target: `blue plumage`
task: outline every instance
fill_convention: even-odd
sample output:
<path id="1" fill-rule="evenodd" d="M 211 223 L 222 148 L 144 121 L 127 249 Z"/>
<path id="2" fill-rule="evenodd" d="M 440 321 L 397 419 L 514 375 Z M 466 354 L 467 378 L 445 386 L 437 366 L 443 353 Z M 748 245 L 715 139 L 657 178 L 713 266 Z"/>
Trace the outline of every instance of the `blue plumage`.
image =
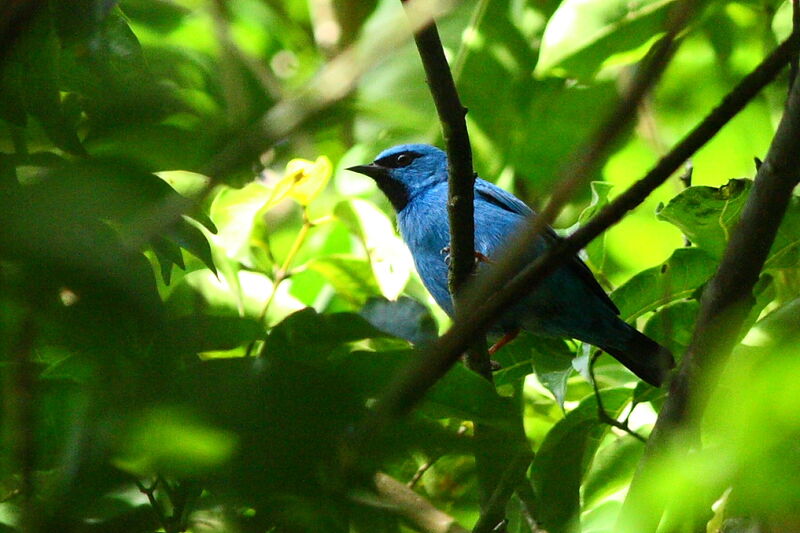
<path id="1" fill-rule="evenodd" d="M 617 316 L 619 311 L 600 286 L 584 263 L 576 257 L 548 277 L 534 292 L 500 318 L 497 327 L 504 332 L 523 328 L 542 335 L 575 338 L 601 348 L 616 358 L 641 378 L 654 385 L 660 385 L 666 372 L 674 363 L 668 351 L 634 329 Z M 393 147 L 381 153 L 372 164 L 353 167 L 349 169 L 372 177 L 390 200 L 396 210 L 399 230 L 411 252 L 421 279 L 438 304 L 452 317 L 453 307 L 447 284 L 448 267 L 444 250 L 449 244 L 449 223 L 447 213 L 447 160 L 444 152 L 432 146 L 413 144 Z M 475 250 L 489 258 L 496 257 L 503 244 L 533 210 L 509 192 L 478 178 L 475 184 Z M 558 238 L 549 227 L 547 233 L 538 239 L 528 252 L 527 260 L 532 261 Z M 490 267 L 483 262 L 480 268 Z"/>

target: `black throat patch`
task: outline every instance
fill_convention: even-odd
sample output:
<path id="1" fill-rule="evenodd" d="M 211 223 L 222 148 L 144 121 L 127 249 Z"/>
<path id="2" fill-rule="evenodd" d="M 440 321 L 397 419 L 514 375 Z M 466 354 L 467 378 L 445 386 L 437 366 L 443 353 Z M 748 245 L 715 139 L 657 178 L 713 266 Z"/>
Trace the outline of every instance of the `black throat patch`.
<path id="1" fill-rule="evenodd" d="M 387 176 L 382 176 L 374 178 L 378 186 L 388 198 L 396 211 L 398 213 L 409 203 L 410 197 L 408 190 L 405 185 Z"/>

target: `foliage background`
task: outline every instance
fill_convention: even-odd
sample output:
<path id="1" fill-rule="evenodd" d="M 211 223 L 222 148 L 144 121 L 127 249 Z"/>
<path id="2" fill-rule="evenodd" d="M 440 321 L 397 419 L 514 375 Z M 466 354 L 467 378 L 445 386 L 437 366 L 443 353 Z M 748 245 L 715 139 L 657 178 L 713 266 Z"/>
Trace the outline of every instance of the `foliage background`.
<path id="1" fill-rule="evenodd" d="M 547 531 L 613 531 L 624 493 L 644 446 L 634 436 L 601 422 L 588 373 L 588 346 L 525 336 L 498 354 L 497 392 L 464 368 L 456 367 L 431 392 L 422 406 L 358 462 L 357 475 L 345 470 L 344 441 L 397 369 L 413 356 L 408 342 L 427 343 L 448 324 L 423 288 L 393 227 L 390 206 L 367 178 L 343 171 L 400 142 L 439 142 L 439 128 L 416 50 L 408 38 L 375 61 L 359 54 L 363 76 L 334 78 L 324 105 L 289 108 L 298 124 L 284 128 L 274 106 L 306 96 L 317 74 L 346 50 L 372 51 L 406 23 L 399 1 L 125 0 L 7 3 L 0 33 L 0 300 L 4 408 L 0 528 L 11 531 L 397 531 L 412 527 L 367 481 L 377 468 L 405 482 L 425 463 L 434 462 L 415 486 L 419 493 L 467 527 L 479 517 L 471 425 L 479 421 L 514 435 L 521 416 L 527 445 L 536 455 L 528 475 L 534 497 L 514 496 L 508 507 L 509 531 L 531 531 L 531 515 Z M 513 191 L 534 207 L 544 204 L 564 164 L 594 129 L 659 33 L 671 2 L 480 0 L 450 5 L 438 24 L 466 107 L 478 174 Z M 706 420 L 703 449 L 686 464 L 667 464 L 652 496 L 673 502 L 664 530 L 678 531 L 693 512 L 714 531 L 754 518 L 779 532 L 798 524 L 796 348 L 800 211 L 795 197 L 757 289 L 756 306 Z M 780 78 L 692 158 L 694 186 L 686 190 L 676 176 L 586 250 L 587 260 L 628 319 L 679 354 L 689 341 L 700 292 L 715 268 L 756 172 L 753 157 L 763 157 L 783 108 L 787 81 Z M 568 230 L 640 177 L 792 29 L 789 1 L 705 2 L 658 87 L 641 108 L 638 124 L 617 146 L 593 184 L 562 213 L 556 226 Z M 604 355 L 594 370 L 605 412 L 646 436 L 663 398 Z"/>

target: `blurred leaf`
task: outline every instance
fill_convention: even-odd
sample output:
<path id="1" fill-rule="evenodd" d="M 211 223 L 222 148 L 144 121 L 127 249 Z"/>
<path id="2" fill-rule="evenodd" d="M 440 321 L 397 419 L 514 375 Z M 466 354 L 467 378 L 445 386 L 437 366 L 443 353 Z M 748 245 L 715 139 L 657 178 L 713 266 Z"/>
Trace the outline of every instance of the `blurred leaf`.
<path id="1" fill-rule="evenodd" d="M 590 204 L 582 211 L 578 218 L 578 225 L 584 225 L 609 203 L 609 194 L 614 185 L 608 182 L 594 181 L 591 184 L 592 195 Z M 585 251 L 592 267 L 599 272 L 604 272 L 606 260 L 605 239 L 606 233 L 604 232 L 597 238 L 593 240 L 586 246 Z"/>
<path id="2" fill-rule="evenodd" d="M 288 196 L 292 198 L 303 206 L 308 206 L 326 185 L 332 175 L 332 164 L 326 156 L 319 156 L 315 162 L 302 159 L 294 159 L 288 162 L 283 177 L 272 190 L 270 197 L 265 206 L 265 210 L 272 208 Z"/>
<path id="3" fill-rule="evenodd" d="M 311 308 L 307 308 L 290 315 L 272 329 L 265 342 L 263 352 L 268 358 L 272 352 L 307 362 L 326 360 L 334 355 L 334 349 L 348 343 L 369 338 L 387 337 L 387 333 L 377 329 L 359 315 L 350 313 L 319 314 Z M 314 337 L 309 337 L 308 332 L 314 332 Z"/>
<path id="4" fill-rule="evenodd" d="M 216 350 L 228 350 L 252 341 L 262 336 L 264 332 L 263 327 L 254 319 L 226 316 L 213 316 L 197 314 L 171 320 L 166 323 L 156 350 L 166 353 L 173 357 L 183 354 L 195 355 L 201 352 Z"/>
<path id="5" fill-rule="evenodd" d="M 405 245 L 397 235 L 388 217 L 382 212 L 366 201 L 353 199 L 338 204 L 335 209 L 335 215 L 346 224 L 350 231 L 360 239 L 365 248 L 369 258 L 372 271 L 383 295 L 390 300 L 394 300 L 400 295 L 408 280 L 411 272 L 410 267 L 409 254 Z"/>
<path id="6" fill-rule="evenodd" d="M 395 301 L 391 301 L 380 297 L 370 298 L 359 312 L 361 316 L 378 329 L 417 345 L 431 342 L 437 338 L 437 326 L 429 311 L 425 306 L 413 299 L 405 296 Z"/>
<path id="7" fill-rule="evenodd" d="M 446 375 L 427 393 L 422 407 L 423 411 L 437 417 L 453 417 L 480 422 L 512 432 L 514 428 L 514 404 L 510 399 L 499 396 L 489 382 L 461 365 L 454 365 Z M 340 364 L 359 379 L 359 386 L 367 395 L 374 396 L 381 392 L 404 367 L 411 363 L 418 353 L 411 351 L 394 351 L 372 352 L 355 351 L 340 360 Z"/>
<path id="8" fill-rule="evenodd" d="M 699 308 L 699 303 L 696 299 L 687 301 L 678 301 L 664 306 L 653 314 L 648 320 L 643 329 L 643 333 L 667 348 L 677 357 L 684 353 L 691 340 Z"/>
<path id="9" fill-rule="evenodd" d="M 177 171 L 167 171 L 154 173 L 167 183 L 180 194 L 187 197 L 194 197 L 205 191 L 211 182 L 211 179 L 207 176 L 193 172 L 176 170 Z"/>
<path id="10" fill-rule="evenodd" d="M 171 277 L 172 266 L 175 265 L 182 269 L 186 268 L 185 267 L 180 247 L 173 242 L 160 236 L 156 236 L 151 241 L 151 245 L 160 265 L 162 278 L 165 284 L 170 285 Z"/>
<path id="11" fill-rule="evenodd" d="M 263 244 L 254 242 L 254 228 L 264 224 L 262 217 L 265 206 L 270 198 L 271 192 L 269 188 L 259 181 L 254 181 L 239 189 L 223 186 L 215 196 L 210 208 L 210 216 L 220 230 L 214 241 L 219 244 L 229 257 L 236 259 L 246 265 L 251 266 L 252 262 L 250 251 L 251 246 Z"/>
<path id="12" fill-rule="evenodd" d="M 121 7 L 125 15 L 137 22 L 144 24 L 158 32 L 167 33 L 177 28 L 183 20 L 183 18 L 191 13 L 190 8 L 176 3 L 169 0 L 123 0 Z"/>
<path id="13" fill-rule="evenodd" d="M 374 278 L 368 261 L 345 255 L 331 255 L 324 257 L 313 259 L 306 264 L 306 268 L 319 273 L 333 286 L 336 292 L 358 308 L 362 307 L 368 299 L 379 295 L 380 291 Z"/>
<path id="14" fill-rule="evenodd" d="M 601 438 L 608 428 L 598 420 L 597 402 L 595 396 L 589 396 L 582 401 L 578 407 L 571 411 L 549 431 L 537 453 L 532 466 L 533 480 L 537 496 L 538 519 L 542 527 L 553 533 L 570 532 L 578 530 L 580 506 L 580 489 L 582 480 L 599 444 Z M 630 400 L 630 389 L 607 389 L 601 391 L 604 408 L 610 416 L 615 417 Z"/>
<path id="15" fill-rule="evenodd" d="M 755 325 L 749 334 L 750 344 L 755 344 L 761 346 L 769 346 L 789 342 L 797 338 L 800 327 L 800 296 L 772 311 L 759 321 Z"/>
<path id="16" fill-rule="evenodd" d="M 677 249 L 667 261 L 661 265 L 642 271 L 611 293 L 611 297 L 620 310 L 620 316 L 626 321 L 631 321 L 646 313 L 671 302 L 691 297 L 696 289 L 708 280 L 716 270 L 717 262 L 710 254 L 698 248 Z"/>
<path id="17" fill-rule="evenodd" d="M 554 74 L 584 79 L 590 78 L 614 55 L 633 50 L 643 45 L 664 29 L 668 11 L 672 6 L 672 0 L 645 0 L 633 3 L 620 0 L 567 0 L 561 3 L 549 21 L 542 38 L 541 50 L 536 70 L 537 75 Z M 645 54 L 643 50 L 636 56 L 629 58 L 627 62 L 635 62 Z"/>
<path id="18" fill-rule="evenodd" d="M 26 31 L 22 32 L 12 51 L 4 69 L 12 77 L 10 81 L 13 95 L 14 69 L 18 72 L 21 89 L 20 94 L 26 111 L 40 121 L 47 134 L 56 146 L 74 154 L 85 154 L 84 150 L 72 125 L 68 124 L 62 110 L 59 83 L 60 45 L 53 24 L 53 19 L 49 7 L 43 6 L 32 19 Z M 13 112 L 10 117 L 19 123 L 19 115 Z"/>
<path id="19" fill-rule="evenodd" d="M 622 489 L 633 475 L 646 446 L 637 439 L 627 436 L 618 437 L 606 445 L 600 448 L 593 461 L 590 470 L 587 472 L 582 491 L 584 507 L 591 507 L 599 504 L 605 499 Z"/>
<path id="20" fill-rule="evenodd" d="M 237 445 L 236 435 L 201 422 L 189 413 L 166 409 L 155 409 L 140 416 L 127 430 L 127 438 L 121 440 L 122 448 L 113 460 L 115 466 L 140 477 L 149 476 L 159 473 L 171 475 L 196 475 L 222 465 L 230 459 Z"/>

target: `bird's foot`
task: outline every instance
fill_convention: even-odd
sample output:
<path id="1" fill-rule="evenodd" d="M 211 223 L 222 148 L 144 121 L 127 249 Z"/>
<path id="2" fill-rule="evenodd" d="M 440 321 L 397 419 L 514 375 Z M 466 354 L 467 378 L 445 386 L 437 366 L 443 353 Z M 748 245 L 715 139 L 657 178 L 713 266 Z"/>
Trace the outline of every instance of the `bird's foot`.
<path id="1" fill-rule="evenodd" d="M 475 250 L 474 255 L 476 265 L 481 262 L 488 263 L 493 263 L 493 261 L 487 256 L 480 252 L 476 251 Z M 440 254 L 445 255 L 444 259 L 445 263 L 449 266 L 451 261 L 450 250 L 451 250 L 448 245 L 440 250 Z"/>

